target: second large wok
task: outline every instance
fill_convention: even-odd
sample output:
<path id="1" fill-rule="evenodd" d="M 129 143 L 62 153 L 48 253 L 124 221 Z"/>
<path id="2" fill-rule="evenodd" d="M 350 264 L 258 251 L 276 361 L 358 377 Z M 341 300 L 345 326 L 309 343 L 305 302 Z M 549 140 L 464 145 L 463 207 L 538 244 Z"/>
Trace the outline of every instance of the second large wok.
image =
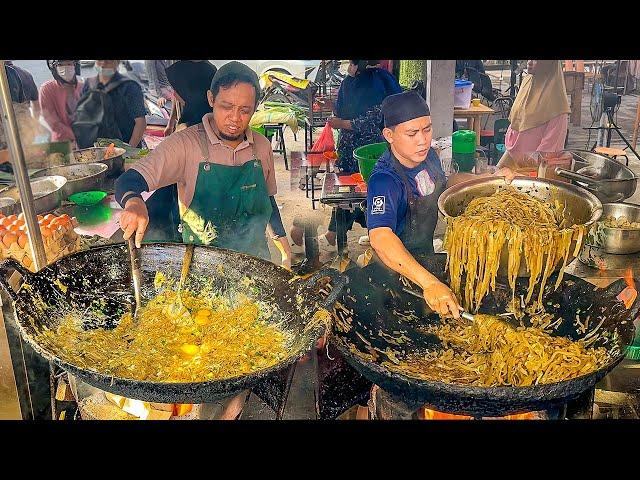
<path id="1" fill-rule="evenodd" d="M 268 322 L 283 322 L 283 328 L 291 332 L 294 338 L 290 356 L 274 366 L 247 375 L 212 381 L 177 383 L 138 380 L 113 377 L 90 368 L 81 368 L 60 358 L 60 352 L 39 344 L 34 337 L 45 328 L 53 329 L 68 310 L 84 310 L 95 306 L 107 315 L 103 318 L 87 320 L 86 328 L 114 328 L 123 313 L 131 310 L 132 302 L 130 265 L 126 245 L 116 244 L 73 254 L 58 261 L 35 274 L 27 271 L 15 261 L 9 259 L 0 264 L 0 283 L 14 301 L 16 317 L 21 335 L 37 352 L 90 385 L 122 396 L 154 402 L 171 403 L 201 403 L 232 395 L 256 385 L 291 365 L 310 350 L 325 329 L 320 325 L 305 330 L 305 326 L 320 307 L 330 305 L 340 290 L 341 277 L 331 270 L 323 271 L 306 280 L 298 279 L 294 274 L 267 261 L 232 251 L 210 247 L 196 247 L 185 287 L 196 286 L 207 279 L 213 279 L 215 288 L 223 292 L 241 292 L 253 300 L 265 302 L 277 308 Z M 179 279 L 185 244 L 143 244 L 141 251 L 143 277 L 142 296 L 144 305 L 155 293 L 153 282 L 156 271 L 161 271 L 170 278 Z M 6 277 L 16 270 L 23 276 L 24 284 L 17 292 L 12 289 Z M 329 288 L 326 284 L 330 277 L 334 279 L 332 292 L 323 301 L 318 289 Z"/>
<path id="2" fill-rule="evenodd" d="M 628 309 L 615 297 L 627 286 L 622 278 L 605 289 L 600 289 L 577 277 L 565 275 L 558 289 L 552 290 L 557 274 L 552 275 L 545 289 L 544 303 L 546 311 L 564 319 L 553 334 L 577 340 L 593 333 L 598 338 L 594 345 L 606 347 L 611 355 L 611 362 L 595 372 L 562 382 L 521 387 L 507 386 L 486 387 L 457 385 L 436 380 L 424 380 L 393 372 L 381 365 L 388 358 L 386 350 L 399 358 L 418 348 L 436 350 L 443 348 L 436 337 L 427 339 L 420 333 L 421 327 L 442 322 L 438 314 L 426 313 L 426 302 L 403 292 L 399 276 L 378 263 L 373 263 L 363 269 L 353 269 L 346 272 L 350 279 L 337 306 L 343 311 L 335 313 L 343 318 L 335 323 L 331 340 L 352 366 L 368 379 L 404 401 L 417 407 L 425 404 L 443 412 L 481 417 L 492 417 L 546 409 L 562 405 L 590 389 L 624 358 L 626 349 L 633 341 L 635 329 L 633 323 L 640 309 L 640 298 Z M 504 311 L 512 293 L 505 287 L 498 286 L 495 293 L 489 293 L 482 302 L 480 313 L 496 314 Z M 444 270 L 446 254 L 435 254 L 416 258 L 420 263 L 442 280 L 447 280 Z M 584 320 L 587 315 L 591 316 L 588 331 L 580 333 L 575 322 L 577 313 Z M 517 294 L 526 293 L 527 279 L 518 279 Z M 407 312 L 413 312 L 416 317 L 406 317 Z"/>

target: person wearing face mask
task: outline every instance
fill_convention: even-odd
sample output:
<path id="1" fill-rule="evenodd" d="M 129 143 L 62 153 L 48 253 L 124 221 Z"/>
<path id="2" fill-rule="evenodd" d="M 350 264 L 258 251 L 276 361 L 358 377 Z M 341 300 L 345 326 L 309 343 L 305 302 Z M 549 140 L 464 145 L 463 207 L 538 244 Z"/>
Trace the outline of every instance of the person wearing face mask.
<path id="1" fill-rule="evenodd" d="M 53 78 L 42 85 L 40 91 L 40 103 L 43 116 L 52 132 L 52 141 L 68 141 L 73 143 L 75 148 L 76 139 L 71 126 L 72 118 L 81 95 L 84 83 L 78 76 L 80 69 L 79 60 L 47 60 L 47 65 L 52 74 Z"/>
<path id="2" fill-rule="evenodd" d="M 125 142 L 134 147 L 139 147 L 146 127 L 146 111 L 142 89 L 137 82 L 124 76 L 117 71 L 121 60 L 96 60 L 95 68 L 98 76 L 88 78 L 83 87 L 82 93 L 83 97 L 79 102 L 78 108 L 82 105 L 84 97 L 93 91 L 100 90 L 107 92 L 109 100 L 109 117 L 113 116 L 115 125 L 110 128 L 109 138 L 116 138 Z"/>

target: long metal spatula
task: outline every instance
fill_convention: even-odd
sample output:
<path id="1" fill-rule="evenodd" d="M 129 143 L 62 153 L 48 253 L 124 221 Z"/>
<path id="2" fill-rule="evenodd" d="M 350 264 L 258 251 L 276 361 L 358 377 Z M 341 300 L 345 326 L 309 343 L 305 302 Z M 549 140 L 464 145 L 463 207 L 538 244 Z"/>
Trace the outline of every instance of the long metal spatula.
<path id="1" fill-rule="evenodd" d="M 142 305 L 141 300 L 141 287 L 142 283 L 141 260 L 140 250 L 136 246 L 132 235 L 128 241 L 128 248 L 130 257 L 131 269 L 135 301 L 135 308 L 133 314 L 133 320 L 136 321 Z"/>

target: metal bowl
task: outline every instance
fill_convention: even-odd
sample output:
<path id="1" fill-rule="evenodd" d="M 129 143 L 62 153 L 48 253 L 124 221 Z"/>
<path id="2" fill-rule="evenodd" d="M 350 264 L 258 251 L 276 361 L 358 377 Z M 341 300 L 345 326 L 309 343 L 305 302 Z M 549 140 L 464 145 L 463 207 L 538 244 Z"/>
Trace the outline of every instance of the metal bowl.
<path id="1" fill-rule="evenodd" d="M 105 160 L 104 155 L 108 147 L 91 147 L 86 149 L 75 150 L 71 152 L 72 162 L 79 163 L 94 163 L 98 162 L 107 165 L 108 169 L 105 175 L 109 178 L 118 177 L 124 170 L 124 160 L 123 156 L 126 151 L 125 148 L 115 147 L 115 155 Z"/>
<path id="2" fill-rule="evenodd" d="M 596 196 L 581 188 L 564 182 L 547 179 L 535 178 L 516 177 L 511 183 L 513 187 L 531 196 L 547 202 L 558 200 L 566 206 L 561 227 L 566 228 L 576 225 L 584 225 L 588 228 L 598 220 L 602 213 L 602 205 Z M 472 199 L 488 196 L 507 186 L 504 179 L 499 177 L 484 177 L 468 181 L 453 186 L 444 191 L 438 199 L 438 207 L 441 214 L 445 217 L 454 217 L 462 214 Z M 506 278 L 508 271 L 508 249 L 506 244 L 501 253 L 498 275 Z M 520 265 L 518 277 L 529 277 L 526 266 L 526 262 L 523 254 Z M 567 264 L 574 260 L 575 239 L 571 246 Z M 557 265 L 556 270 L 561 267 Z"/>
<path id="3" fill-rule="evenodd" d="M 617 161 L 592 152 L 579 150 L 566 150 L 573 157 L 570 169 L 558 169 L 554 172 L 558 175 L 574 181 L 578 185 L 596 195 L 602 203 L 608 203 L 621 202 L 635 194 L 637 186 L 637 177 L 631 169 Z"/>
<path id="4" fill-rule="evenodd" d="M 49 212 L 60 206 L 62 201 L 62 190 L 67 182 L 67 180 L 64 176 L 53 175 L 30 181 L 34 199 L 34 203 L 37 214 Z M 14 185 L 0 190 L 0 201 L 6 206 L 0 207 L 0 213 L 7 215 L 16 214 L 21 212 L 20 197 L 18 187 Z M 10 204 L 10 200 L 14 200 L 15 204 Z"/>
<path id="5" fill-rule="evenodd" d="M 59 166 L 43 169 L 31 175 L 31 178 L 38 178 L 53 175 L 58 175 L 66 178 L 67 182 L 62 189 L 62 196 L 64 200 L 74 193 L 102 189 L 108 168 L 108 166 L 102 163 L 77 163 L 75 164 Z"/>
<path id="6" fill-rule="evenodd" d="M 598 221 L 592 228 L 586 240 L 585 245 L 600 248 L 606 253 L 615 254 L 630 254 L 640 252 L 640 229 L 636 228 L 615 228 L 606 226 L 604 221 Z M 640 205 L 621 203 L 610 203 L 603 205 L 603 210 L 602 219 L 611 216 L 618 218 L 624 215 L 628 218 L 630 222 L 640 222 Z"/>

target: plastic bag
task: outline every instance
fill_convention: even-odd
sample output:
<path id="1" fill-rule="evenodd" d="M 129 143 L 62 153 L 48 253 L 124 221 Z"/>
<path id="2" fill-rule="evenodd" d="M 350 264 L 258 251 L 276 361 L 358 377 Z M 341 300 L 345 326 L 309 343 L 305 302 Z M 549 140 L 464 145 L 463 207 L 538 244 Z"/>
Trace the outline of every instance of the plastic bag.
<path id="1" fill-rule="evenodd" d="M 328 151 L 335 151 L 335 145 L 332 128 L 327 121 L 320 135 L 313 145 L 311 150 L 315 153 L 320 153 Z"/>

